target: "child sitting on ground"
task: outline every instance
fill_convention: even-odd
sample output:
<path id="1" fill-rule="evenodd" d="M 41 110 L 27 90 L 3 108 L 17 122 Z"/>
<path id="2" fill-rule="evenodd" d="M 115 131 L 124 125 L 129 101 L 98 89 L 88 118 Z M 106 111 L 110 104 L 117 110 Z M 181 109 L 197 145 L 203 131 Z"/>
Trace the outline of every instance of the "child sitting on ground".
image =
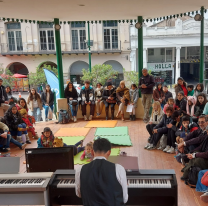
<path id="1" fill-rule="evenodd" d="M 23 122 L 24 121 L 28 128 L 27 131 L 32 133 L 32 134 L 34 138 L 34 139 L 38 139 L 39 138 L 36 132 L 35 133 L 35 129 L 28 118 L 28 115 L 26 109 L 23 109 L 19 110 L 20 115 L 21 114 Z"/>
<path id="2" fill-rule="evenodd" d="M 188 94 L 187 96 L 194 96 L 194 85 L 189 85 L 187 86 Z"/>
<path id="3" fill-rule="evenodd" d="M 56 137 L 54 137 L 53 133 L 49 127 L 45 127 L 40 138 L 39 138 L 37 142 L 38 146 L 37 148 L 40 148 L 47 147 L 45 148 L 60 147 L 73 146 L 74 148 L 74 155 L 82 151 L 84 151 L 85 147 L 81 146 L 83 145 L 83 140 L 82 140 L 78 142 L 74 145 L 67 145 L 64 143 L 62 138 L 60 139 Z"/>
<path id="4" fill-rule="evenodd" d="M 87 163 L 88 162 L 92 161 L 93 157 L 92 150 L 93 152 L 93 144 L 94 143 L 90 142 L 86 144 L 85 149 L 82 155 L 81 154 L 80 160 L 82 160 L 87 159 Z"/>
<path id="5" fill-rule="evenodd" d="M 16 106 L 15 105 L 11 105 L 7 112 L 6 111 L 5 116 L 4 118 L 8 127 L 9 127 L 9 130 L 12 136 L 16 136 L 18 142 L 23 143 L 23 139 L 26 139 L 26 143 L 29 144 L 31 144 L 31 140 L 30 142 L 29 137 L 27 131 L 27 127 L 23 120 L 22 120 L 21 116 L 17 110 Z"/>
<path id="6" fill-rule="evenodd" d="M 174 99 L 171 97 L 169 98 L 168 99 L 167 105 L 166 103 L 163 110 L 165 114 L 166 112 L 166 108 L 170 106 L 172 106 L 175 111 L 176 107 Z"/>
<path id="7" fill-rule="evenodd" d="M 149 123 L 146 126 L 146 128 L 150 136 L 148 140 L 148 142 L 151 141 L 153 134 L 153 128 L 161 121 L 164 114 L 162 109 L 161 106 L 160 102 L 156 101 L 155 101 L 152 106 L 153 109 L 152 112 Z M 145 147 L 145 150 L 149 145 L 148 143 Z"/>
<path id="8" fill-rule="evenodd" d="M 153 133 L 154 133 L 151 140 L 149 146 L 145 149 L 151 150 L 156 149 L 156 146 L 158 142 L 162 136 L 162 135 L 167 134 L 168 134 L 170 130 L 167 126 L 172 121 L 171 116 L 173 112 L 173 108 L 169 106 L 166 110 L 166 114 L 164 114 L 162 119 L 159 124 L 154 127 L 153 129 Z"/>
<path id="9" fill-rule="evenodd" d="M 188 116 L 183 116 L 182 119 L 182 125 L 176 132 L 176 137 L 177 135 L 176 141 L 178 144 L 182 142 L 183 142 L 183 140 L 189 133 L 194 131 L 198 129 L 198 125 L 194 122 L 192 122 L 192 119 Z"/>

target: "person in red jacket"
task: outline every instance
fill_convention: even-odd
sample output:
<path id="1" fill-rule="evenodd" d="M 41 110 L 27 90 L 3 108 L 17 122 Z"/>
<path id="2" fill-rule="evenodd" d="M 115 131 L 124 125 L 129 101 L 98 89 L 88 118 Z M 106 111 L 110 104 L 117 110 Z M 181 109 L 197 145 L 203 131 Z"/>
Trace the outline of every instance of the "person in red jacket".
<path id="1" fill-rule="evenodd" d="M 35 129 L 31 123 L 28 117 L 28 115 L 26 109 L 23 109 L 19 110 L 20 115 L 21 113 L 22 119 L 25 123 L 26 124 L 28 129 L 26 130 L 29 132 L 31 132 L 34 138 L 34 139 L 38 139 L 39 138 L 36 132 L 35 133 Z"/>

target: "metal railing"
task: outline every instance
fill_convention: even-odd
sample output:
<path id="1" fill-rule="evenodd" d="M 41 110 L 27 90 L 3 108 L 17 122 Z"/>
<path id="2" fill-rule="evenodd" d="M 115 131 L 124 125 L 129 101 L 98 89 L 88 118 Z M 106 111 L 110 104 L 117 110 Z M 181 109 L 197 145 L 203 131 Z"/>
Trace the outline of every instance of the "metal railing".
<path id="1" fill-rule="evenodd" d="M 0 53 L 3 54 L 18 54 L 16 55 L 25 54 L 54 54 L 56 53 L 55 49 L 55 42 L 53 43 L 47 43 L 35 42 L 31 43 L 27 42 L 23 42 L 22 45 L 3 43 L 0 46 Z M 113 42 L 106 42 L 100 41 L 102 42 L 97 41 L 99 42 L 93 42 L 93 46 L 91 46 L 91 52 L 94 53 L 106 53 L 121 52 L 121 43 L 120 41 L 112 43 Z M 71 42 L 65 41 L 67 42 L 61 42 L 62 53 L 88 53 L 88 48 L 85 42 Z"/>

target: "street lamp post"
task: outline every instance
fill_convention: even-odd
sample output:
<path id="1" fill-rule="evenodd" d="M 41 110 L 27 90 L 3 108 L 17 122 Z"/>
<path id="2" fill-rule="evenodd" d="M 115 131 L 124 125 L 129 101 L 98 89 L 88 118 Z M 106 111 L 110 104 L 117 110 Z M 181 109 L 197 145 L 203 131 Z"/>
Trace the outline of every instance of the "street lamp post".
<path id="1" fill-rule="evenodd" d="M 89 55 L 89 69 L 91 74 L 91 52 L 90 39 L 90 23 L 88 20 L 87 24 L 88 22 L 88 47 L 89 51 L 88 49 Z"/>

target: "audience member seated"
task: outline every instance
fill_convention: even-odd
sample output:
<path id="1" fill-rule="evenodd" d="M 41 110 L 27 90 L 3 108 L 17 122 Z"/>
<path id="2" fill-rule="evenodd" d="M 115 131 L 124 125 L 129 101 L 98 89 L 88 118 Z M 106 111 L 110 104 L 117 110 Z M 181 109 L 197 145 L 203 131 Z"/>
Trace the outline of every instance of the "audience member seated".
<path id="1" fill-rule="evenodd" d="M 118 112 L 116 116 L 118 118 L 121 113 L 121 120 L 124 121 L 124 113 L 125 105 L 127 105 L 128 104 L 130 99 L 129 90 L 125 85 L 125 81 L 123 81 L 125 80 L 121 81 L 119 86 L 116 90 L 117 103 L 119 106 Z"/>
<path id="2" fill-rule="evenodd" d="M 101 115 L 103 107 L 103 98 L 102 100 L 103 96 L 102 98 L 103 94 L 103 87 L 101 83 L 97 83 L 95 91 L 95 98 L 96 110 L 96 114 L 97 116 L 95 117 L 99 117 Z"/>
<path id="3" fill-rule="evenodd" d="M 165 97 L 164 103 L 167 104 L 168 103 L 168 99 L 172 97 L 173 99 L 173 96 L 171 92 L 169 90 L 168 92 L 168 87 L 169 86 L 165 85 L 163 86 L 163 90 Z"/>
<path id="4" fill-rule="evenodd" d="M 106 120 L 108 120 L 109 107 L 110 105 L 111 111 L 111 120 L 115 119 L 114 118 L 114 115 L 115 105 L 117 101 L 116 100 L 116 87 L 112 85 L 112 83 L 111 82 L 107 82 L 107 86 L 104 89 L 103 94 L 103 98 L 102 96 L 105 106 Z"/>
<path id="5" fill-rule="evenodd" d="M 195 150 L 190 153 L 186 155 L 189 160 L 188 164 L 186 164 L 182 171 L 184 172 L 183 177 L 182 175 L 181 180 L 187 180 L 188 178 L 189 171 L 192 166 L 197 167 L 198 167 L 202 170 L 207 169 L 208 167 L 208 134 L 207 136 L 208 129 L 208 125 L 206 128 L 206 132 L 205 132 L 203 137 L 199 138 L 194 138 L 192 141 L 193 144 L 200 144 Z M 185 146 L 187 142 L 185 142 L 184 144 Z"/>
<path id="6" fill-rule="evenodd" d="M 165 95 L 163 91 L 162 84 L 163 83 L 159 83 L 155 86 L 157 87 L 153 90 L 153 97 L 154 101 L 159 101 L 161 105 L 162 110 L 163 109 L 165 101 Z"/>
<path id="7" fill-rule="evenodd" d="M 196 102 L 196 100 L 194 96 L 188 96 L 187 99 L 186 111 L 187 115 L 191 117 L 193 121 L 197 123 L 198 119 L 195 115 L 195 114 L 197 110 L 196 106 L 195 108 Z"/>
<path id="8" fill-rule="evenodd" d="M 20 111 L 19 109 L 20 116 L 21 114 L 22 119 L 25 123 L 28 129 L 27 130 L 27 131 L 32 133 L 32 136 L 35 138 L 33 139 L 38 139 L 39 138 L 36 132 L 35 133 L 35 129 L 31 123 L 28 117 L 26 109 L 21 109 Z"/>
<path id="9" fill-rule="evenodd" d="M 149 134 L 150 135 L 148 139 L 148 144 L 143 148 L 146 149 L 150 146 L 150 144 L 149 142 L 151 142 L 153 137 L 153 131 L 154 127 L 160 123 L 162 119 L 164 114 L 162 109 L 161 106 L 160 102 L 156 101 L 155 101 L 152 106 L 152 112 L 149 123 L 146 126 L 146 128 Z"/>
<path id="10" fill-rule="evenodd" d="M 177 80 L 177 84 L 175 85 L 175 89 L 176 99 L 178 97 L 178 93 L 181 92 L 183 92 L 183 96 L 187 97 L 188 93 L 187 86 L 187 84 L 182 77 L 179 77 Z"/>
<path id="11" fill-rule="evenodd" d="M 72 116 L 72 120 L 75 122 L 77 121 L 77 117 L 78 105 L 78 95 L 77 91 L 72 82 L 69 82 L 66 87 L 64 93 L 64 97 L 68 99 L 67 100 L 69 107 L 71 111 Z"/>
<path id="12" fill-rule="evenodd" d="M 191 85 L 191 84 L 187 86 L 188 94 L 187 96 L 194 96 L 194 85 Z"/>
<path id="13" fill-rule="evenodd" d="M 149 150 L 157 149 L 156 148 L 157 144 L 162 136 L 162 135 L 167 134 L 169 133 L 171 129 L 167 128 L 167 125 L 172 122 L 172 118 L 171 117 L 173 113 L 173 109 L 172 107 L 168 107 L 166 110 L 166 114 L 164 114 L 162 119 L 159 124 L 154 127 L 153 130 L 153 134 L 154 132 L 152 140 L 150 142 L 150 146 L 146 148 Z"/>
<path id="14" fill-rule="evenodd" d="M 204 89 L 204 85 L 202 83 L 198 83 L 195 88 L 194 92 L 194 96 L 197 97 L 200 93 L 204 93 L 206 96 L 207 93 Z"/>
<path id="15" fill-rule="evenodd" d="M 17 98 L 16 98 L 12 95 L 12 91 L 10 86 L 5 86 L 5 90 L 7 94 L 9 105 L 11 105 L 17 103 Z"/>
<path id="16" fill-rule="evenodd" d="M 90 86 L 90 81 L 86 80 L 84 84 L 85 84 L 82 88 L 80 92 L 81 103 L 82 109 L 82 114 L 84 118 L 85 121 L 90 120 L 92 120 L 92 118 L 94 115 L 95 106 L 94 95 L 94 91 L 92 86 Z M 89 118 L 87 118 L 86 113 L 86 106 L 89 105 L 90 107 L 90 113 Z"/>
<path id="17" fill-rule="evenodd" d="M 23 142 L 23 139 L 26 139 L 26 143 L 29 144 L 31 144 L 31 142 L 28 135 L 26 125 L 22 119 L 21 116 L 17 110 L 16 106 L 15 105 L 11 105 L 7 112 L 5 114 L 4 118 L 8 127 L 9 127 L 9 130 L 13 138 L 15 136 L 17 137 L 17 141 L 21 143 Z M 25 138 L 24 136 L 25 134 Z"/>
<path id="18" fill-rule="evenodd" d="M 137 103 L 139 97 L 139 93 L 136 85 L 134 84 L 132 84 L 131 87 L 130 91 L 129 89 L 130 99 L 129 104 L 133 105 L 132 113 L 131 111 L 130 114 L 130 119 L 131 121 L 135 121 L 136 119 L 136 115 L 135 117 L 136 113 Z"/>
<path id="19" fill-rule="evenodd" d="M 197 117 L 197 118 L 203 114 L 204 109 L 207 102 L 207 98 L 205 94 L 203 93 L 199 93 L 197 97 L 196 108 L 195 116 Z M 208 110 L 208 107 L 207 108 Z M 207 112 L 208 114 L 208 111 Z"/>
<path id="20" fill-rule="evenodd" d="M 206 136 L 207 135 L 206 128 L 208 125 L 208 117 L 204 116 L 200 116 L 199 119 L 198 123 L 200 127 L 196 130 L 195 130 L 187 135 L 188 136 L 182 135 L 186 137 L 183 138 L 183 143 L 182 141 L 179 145 L 178 143 L 178 150 L 182 153 L 187 153 L 192 151 L 200 145 Z"/>
<path id="21" fill-rule="evenodd" d="M 174 111 L 176 108 L 175 102 L 173 98 L 174 97 L 170 97 L 165 105 L 163 109 L 164 113 L 166 113 L 166 108 L 170 106 L 172 106 Z"/>
<path id="22" fill-rule="evenodd" d="M 3 80 L 1 76 L 0 79 L 0 108 L 2 108 L 5 113 L 9 108 L 10 105 L 9 105 L 7 93 L 6 94 L 5 87 L 1 84 L 3 84 Z"/>
<path id="23" fill-rule="evenodd" d="M 184 92 L 183 91 L 179 91 L 177 96 L 176 103 L 176 108 L 180 113 L 181 114 L 186 115 L 187 113 L 186 112 L 186 108 L 187 102 L 184 96 Z"/>

